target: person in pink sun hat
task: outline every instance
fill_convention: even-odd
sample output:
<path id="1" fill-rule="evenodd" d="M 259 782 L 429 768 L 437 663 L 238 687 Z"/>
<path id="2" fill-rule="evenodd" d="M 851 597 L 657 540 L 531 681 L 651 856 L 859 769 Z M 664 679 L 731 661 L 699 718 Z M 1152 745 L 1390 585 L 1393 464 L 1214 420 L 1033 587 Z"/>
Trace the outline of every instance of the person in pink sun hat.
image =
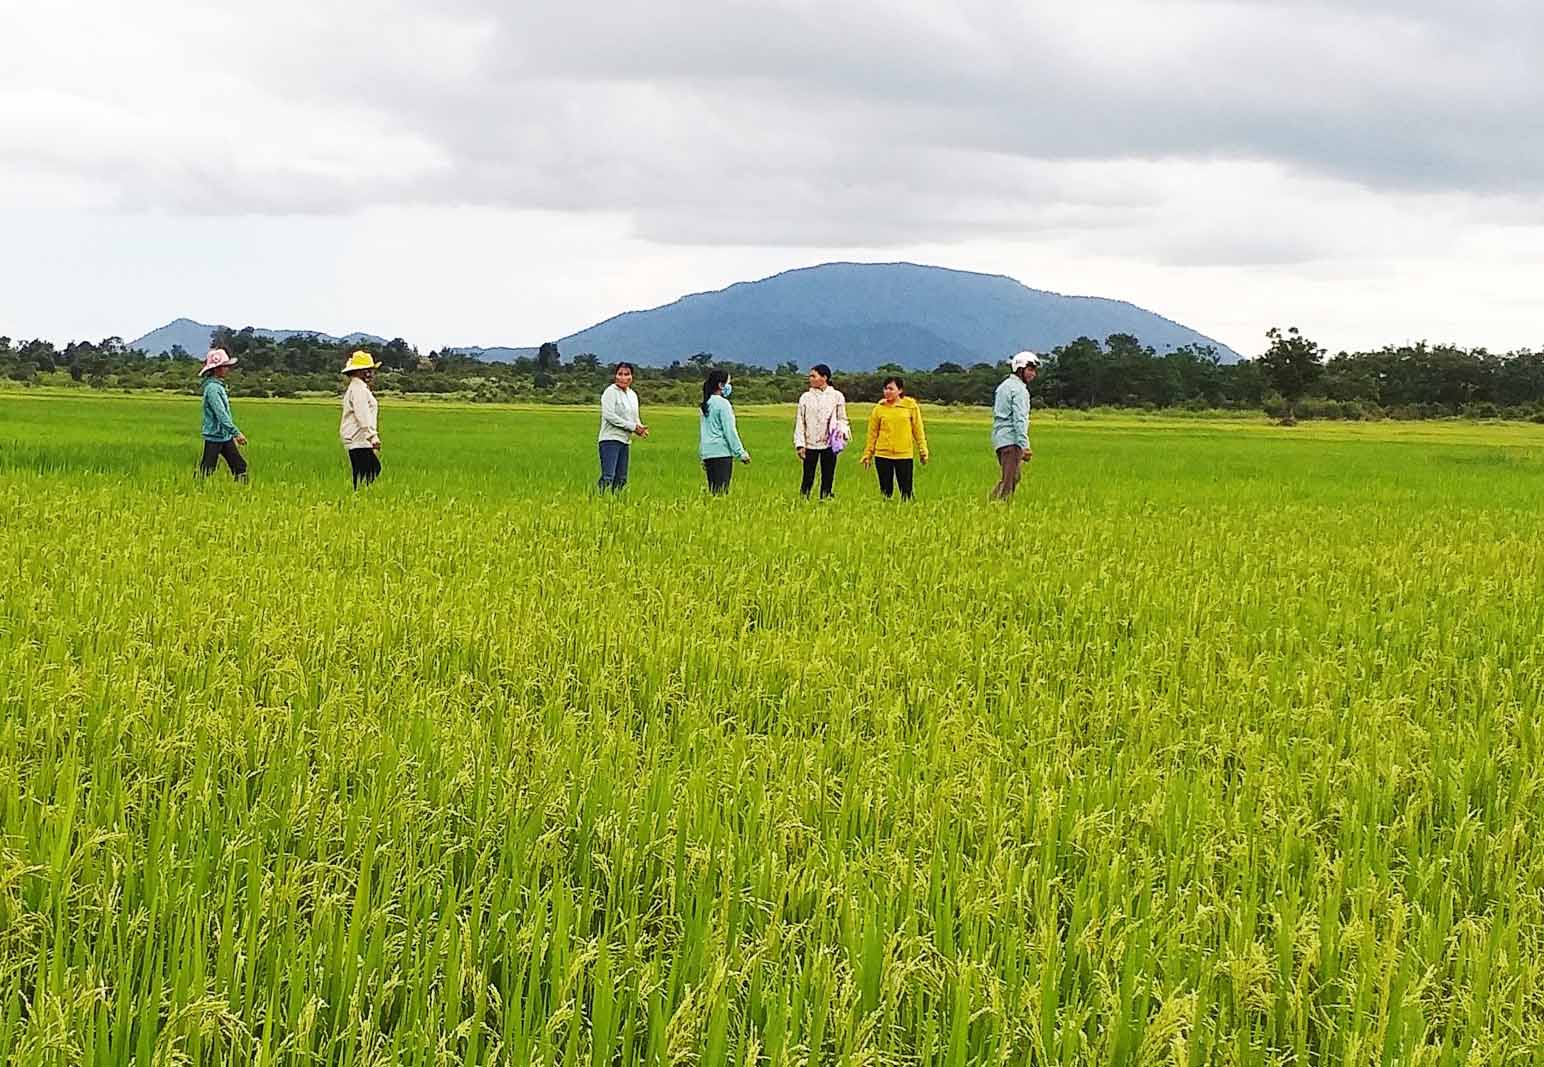
<path id="1" fill-rule="evenodd" d="M 243 482 L 247 479 L 247 464 L 238 446 L 245 446 L 247 441 L 233 420 L 224 378 L 237 361 L 223 349 L 215 348 L 208 351 L 199 374 L 203 378 L 202 397 L 202 433 L 204 448 L 199 470 L 200 477 L 206 477 L 214 472 L 222 456 L 236 481 Z"/>

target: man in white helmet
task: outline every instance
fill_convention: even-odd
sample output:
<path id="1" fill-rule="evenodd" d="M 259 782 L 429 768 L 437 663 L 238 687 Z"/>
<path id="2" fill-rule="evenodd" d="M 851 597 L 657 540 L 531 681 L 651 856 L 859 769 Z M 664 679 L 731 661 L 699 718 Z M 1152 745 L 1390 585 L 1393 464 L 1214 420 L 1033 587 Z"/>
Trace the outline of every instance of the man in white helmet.
<path id="1" fill-rule="evenodd" d="M 1036 378 L 1041 359 L 1034 352 L 1024 351 L 1013 356 L 1010 364 L 1011 372 L 997 388 L 994 400 L 992 442 L 1000 464 L 1001 478 L 991 492 L 992 500 L 1010 500 L 1019 484 L 1023 461 L 1032 458 L 1028 434 L 1031 402 L 1028 384 Z"/>

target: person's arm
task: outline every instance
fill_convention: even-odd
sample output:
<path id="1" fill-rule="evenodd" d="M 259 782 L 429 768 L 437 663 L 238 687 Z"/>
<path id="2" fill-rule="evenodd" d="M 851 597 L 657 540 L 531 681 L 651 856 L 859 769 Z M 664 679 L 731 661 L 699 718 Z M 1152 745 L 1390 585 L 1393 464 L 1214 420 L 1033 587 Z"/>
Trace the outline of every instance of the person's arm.
<path id="1" fill-rule="evenodd" d="M 844 396 L 839 392 L 833 425 L 841 429 L 847 438 L 851 438 L 851 430 Z"/>
<path id="2" fill-rule="evenodd" d="M 866 442 L 862 457 L 862 461 L 866 463 L 874 456 L 877 446 L 880 431 L 881 413 L 877 403 L 871 413 L 868 423 Z"/>
<path id="3" fill-rule="evenodd" d="M 377 422 L 378 416 L 378 405 L 370 402 L 373 397 L 365 396 L 360 396 L 360 420 L 362 428 L 366 431 L 370 443 L 373 448 L 379 449 L 380 445 Z"/>
<path id="4" fill-rule="evenodd" d="M 742 460 L 746 459 L 749 455 L 738 435 L 734 413 L 731 405 L 726 400 L 719 409 L 719 417 L 726 441 L 734 454 Z"/>
<path id="5" fill-rule="evenodd" d="M 221 433 L 233 438 L 243 436 L 234 422 L 226 390 L 222 388 L 212 389 L 213 395 L 211 405 L 217 426 Z"/>
<path id="6" fill-rule="evenodd" d="M 913 405 L 911 412 L 911 419 L 914 436 L 916 440 L 920 457 L 923 463 L 928 462 L 929 451 L 923 426 L 920 405 Z"/>
<path id="7" fill-rule="evenodd" d="M 639 421 L 629 418 L 621 409 L 621 392 L 609 389 L 603 394 L 601 408 L 603 421 L 614 428 L 630 434 L 634 433 L 639 425 Z"/>
<path id="8" fill-rule="evenodd" d="M 808 408 L 805 396 L 801 396 L 797 406 L 794 428 L 794 448 L 802 452 L 807 446 L 807 436 L 805 426 L 805 420 Z"/>
<path id="9" fill-rule="evenodd" d="M 1029 395 L 1026 388 L 1015 397 L 1014 419 L 1015 439 L 1019 446 L 1027 450 L 1029 442 L 1028 434 L 1030 414 L 1030 406 Z"/>

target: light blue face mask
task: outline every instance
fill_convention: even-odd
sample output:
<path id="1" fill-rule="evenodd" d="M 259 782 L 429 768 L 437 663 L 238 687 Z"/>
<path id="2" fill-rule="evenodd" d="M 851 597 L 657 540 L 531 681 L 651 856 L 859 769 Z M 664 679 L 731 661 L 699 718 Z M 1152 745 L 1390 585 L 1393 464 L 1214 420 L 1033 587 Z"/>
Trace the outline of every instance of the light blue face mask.
<path id="1" fill-rule="evenodd" d="M 722 387 L 720 395 L 727 400 L 730 396 L 732 392 L 732 384 L 728 382 L 725 382 Z"/>

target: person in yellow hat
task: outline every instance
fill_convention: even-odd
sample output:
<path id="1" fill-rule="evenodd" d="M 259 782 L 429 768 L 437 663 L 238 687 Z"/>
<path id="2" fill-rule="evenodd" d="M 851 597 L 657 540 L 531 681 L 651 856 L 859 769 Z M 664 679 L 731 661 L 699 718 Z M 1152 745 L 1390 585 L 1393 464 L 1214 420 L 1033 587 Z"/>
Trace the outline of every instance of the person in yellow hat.
<path id="1" fill-rule="evenodd" d="M 340 436 L 350 459 L 354 488 L 371 484 L 382 470 L 379 458 L 381 443 L 378 431 L 378 405 L 373 393 L 374 374 L 380 365 L 369 352 L 355 351 L 342 369 L 349 382 L 343 394 Z"/>

